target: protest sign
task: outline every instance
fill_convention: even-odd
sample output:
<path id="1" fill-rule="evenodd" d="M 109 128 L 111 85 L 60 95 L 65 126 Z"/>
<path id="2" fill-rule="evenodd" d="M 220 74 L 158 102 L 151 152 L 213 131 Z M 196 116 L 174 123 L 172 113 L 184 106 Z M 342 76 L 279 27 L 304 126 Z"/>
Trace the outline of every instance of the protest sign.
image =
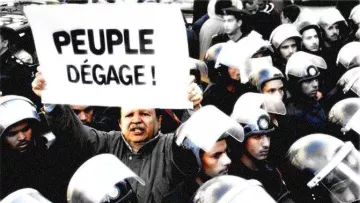
<path id="1" fill-rule="evenodd" d="M 180 9 L 175 5 L 147 4 L 120 4 L 53 5 L 29 6 L 25 8 L 25 13 L 30 23 L 34 37 L 41 70 L 47 84 L 42 96 L 42 103 L 111 106 L 130 106 L 148 108 L 191 108 L 191 104 L 187 98 L 189 69 L 188 64 L 188 52 L 186 32 Z"/>

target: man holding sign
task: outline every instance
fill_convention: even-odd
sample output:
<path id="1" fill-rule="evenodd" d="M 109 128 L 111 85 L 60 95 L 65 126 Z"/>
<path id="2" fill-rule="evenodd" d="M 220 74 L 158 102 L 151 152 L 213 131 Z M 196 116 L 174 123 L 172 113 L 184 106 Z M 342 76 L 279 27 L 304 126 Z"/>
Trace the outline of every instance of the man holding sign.
<path id="1" fill-rule="evenodd" d="M 85 161 L 95 155 L 103 153 L 111 153 L 115 155 L 146 182 L 145 187 L 135 181 L 130 183 L 132 188 L 136 193 L 136 202 L 177 202 L 174 200 L 180 200 L 176 193 L 178 184 L 182 182 L 186 174 L 190 175 L 198 171 L 198 166 L 195 157 L 190 150 L 185 148 L 196 148 L 196 146 L 184 147 L 180 147 L 175 144 L 176 135 L 173 134 L 165 135 L 160 132 L 162 117 L 159 109 L 148 109 L 142 108 L 138 109 L 122 107 L 119 124 L 121 132 L 117 131 L 105 132 L 86 127 L 81 122 L 73 112 L 69 106 L 61 105 L 45 105 L 46 117 L 51 128 L 55 135 L 59 139 L 65 139 L 78 148 L 72 149 L 82 155 L 82 161 Z M 194 109 L 199 109 L 202 98 L 202 93 L 199 87 L 194 82 L 190 82 L 189 99 L 194 105 Z M 34 92 L 40 97 L 45 86 L 45 81 L 41 73 L 38 72 L 35 79 L 32 84 Z"/>
<path id="2" fill-rule="evenodd" d="M 99 106 L 121 106 L 119 125 L 121 131 L 103 132 L 83 126 L 81 122 L 67 105 L 45 105 L 46 117 L 56 138 L 67 141 L 81 158 L 83 162 L 96 154 L 111 153 L 115 155 L 147 183 L 143 186 L 134 181 L 130 183 L 132 190 L 136 193 L 134 202 L 175 202 L 180 200 L 177 191 L 178 184 L 184 180 L 185 174 L 191 174 L 199 169 L 191 151 L 175 144 L 176 135 L 163 135 L 160 131 L 162 123 L 162 116 L 156 108 L 185 109 L 193 108 L 198 109 L 202 98 L 201 90 L 192 79 L 189 90 L 189 74 L 186 32 L 180 10 L 177 6 L 153 4 L 119 4 L 113 5 L 102 4 L 94 5 L 71 5 L 26 7 L 25 12 L 31 25 L 42 71 L 36 74 L 36 78 L 32 83 L 34 92 L 41 97 L 44 104 L 62 104 Z M 174 22 L 170 25 L 164 26 L 164 20 Z M 142 13 L 143 18 L 138 18 L 138 13 Z M 188 145 L 194 150 L 197 146 Z"/>

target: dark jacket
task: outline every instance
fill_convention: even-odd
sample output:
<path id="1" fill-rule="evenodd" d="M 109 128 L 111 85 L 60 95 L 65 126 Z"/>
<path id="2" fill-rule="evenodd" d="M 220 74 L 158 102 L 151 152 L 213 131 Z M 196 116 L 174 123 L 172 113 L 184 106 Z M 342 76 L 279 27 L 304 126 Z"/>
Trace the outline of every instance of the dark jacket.
<path id="1" fill-rule="evenodd" d="M 298 139 L 309 134 L 316 133 L 327 133 L 326 128 L 328 124 L 327 120 L 327 116 L 324 110 L 322 105 L 315 99 L 311 100 L 306 100 L 299 97 L 295 97 L 290 98 L 286 103 L 287 113 L 286 118 L 287 116 L 286 124 L 282 126 L 286 126 L 289 128 L 288 131 L 291 135 L 292 143 Z"/>
<path id="2" fill-rule="evenodd" d="M 65 145 L 59 140 L 55 140 L 53 144 L 48 148 L 44 137 L 33 134 L 33 140 L 27 151 L 20 154 L 19 152 L 9 149 L 3 142 L 1 145 L 1 159 L 0 163 L 1 167 L 0 180 L 0 200 L 11 193 L 23 188 L 32 188 L 37 190 L 46 198 L 53 202 L 66 202 L 66 192 L 69 181 L 74 172 L 79 165 L 74 164 L 73 160 L 77 160 L 75 154 L 68 153 L 68 152 L 63 146 Z"/>
<path id="3" fill-rule="evenodd" d="M 257 180 L 263 184 L 264 188 L 269 194 L 271 196 L 277 201 L 287 194 L 289 192 L 288 191 L 282 179 L 280 171 L 276 168 L 272 166 L 269 162 L 265 161 L 259 162 L 259 170 L 257 171 L 252 170 L 245 165 L 239 160 L 237 161 L 232 163 L 229 170 L 229 174 L 238 176 L 248 180 L 253 179 Z"/>
<path id="4" fill-rule="evenodd" d="M 47 120 L 55 135 L 67 135 L 62 137 L 72 144 L 77 152 L 84 161 L 95 155 L 103 153 L 110 153 L 115 155 L 126 165 L 144 180 L 147 185 L 143 186 L 135 180 L 130 180 L 131 187 L 135 191 L 138 202 L 174 202 L 179 201 L 177 190 L 178 185 L 183 181 L 183 177 L 193 172 L 197 171 L 196 158 L 192 159 L 192 152 L 179 147 L 175 143 L 175 138 L 174 134 L 165 135 L 160 133 L 147 143 L 136 153 L 129 148 L 122 135 L 119 131 L 104 132 L 83 126 L 76 116 L 68 106 L 56 106 L 51 112 L 47 113 Z"/>

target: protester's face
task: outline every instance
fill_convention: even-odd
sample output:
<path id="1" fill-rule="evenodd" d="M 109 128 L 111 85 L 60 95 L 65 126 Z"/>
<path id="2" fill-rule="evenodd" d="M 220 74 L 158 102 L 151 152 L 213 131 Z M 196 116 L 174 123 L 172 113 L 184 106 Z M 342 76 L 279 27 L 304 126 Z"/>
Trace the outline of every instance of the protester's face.
<path id="1" fill-rule="evenodd" d="M 302 42 L 306 49 L 312 51 L 318 51 L 319 47 L 319 38 L 317 33 L 315 29 L 313 28 L 306 30 L 303 33 L 302 38 Z"/>
<path id="2" fill-rule="evenodd" d="M 281 57 L 287 61 L 297 50 L 297 47 L 295 39 L 287 39 L 280 45 L 279 50 Z"/>
<path id="3" fill-rule="evenodd" d="M 11 149 L 17 150 L 21 152 L 23 152 L 27 150 L 30 144 L 32 136 L 32 129 L 28 121 L 24 121 L 10 127 L 6 134 L 4 135 L 5 141 Z"/>
<path id="4" fill-rule="evenodd" d="M 224 15 L 223 17 L 224 21 L 224 25 L 225 33 L 229 35 L 231 35 L 235 34 L 241 25 L 242 20 L 237 21 L 237 19 L 232 15 Z"/>
<path id="5" fill-rule="evenodd" d="M 277 97 L 282 100 L 283 100 L 284 94 L 284 86 L 282 80 L 278 79 L 274 80 L 273 80 L 266 82 L 262 89 L 262 93 L 269 94 L 271 94 Z"/>
<path id="6" fill-rule="evenodd" d="M 157 134 L 159 130 L 161 125 L 162 117 L 157 118 L 155 111 L 155 109 L 138 109 L 122 108 L 121 111 L 120 127 L 123 134 L 125 138 L 129 143 L 130 145 L 134 145 L 143 144 Z"/>
<path id="7" fill-rule="evenodd" d="M 228 73 L 229 73 L 231 79 L 239 81 L 237 80 L 240 80 L 240 73 L 238 69 L 236 68 L 229 67 L 228 69 Z"/>
<path id="8" fill-rule="evenodd" d="M 270 142 L 270 137 L 267 135 L 255 135 L 248 138 L 247 139 L 245 143 L 245 147 L 248 152 L 255 158 L 258 160 L 263 160 L 267 158 L 269 152 Z"/>
<path id="9" fill-rule="evenodd" d="M 301 83 L 301 87 L 303 94 L 311 98 L 315 98 L 318 90 L 319 88 L 319 84 L 318 79 L 313 79 L 311 80 L 305 81 Z"/>
<path id="10" fill-rule="evenodd" d="M 340 32 L 339 25 L 338 23 L 334 23 L 334 24 L 330 26 L 326 29 L 324 29 L 325 31 L 325 36 L 328 40 L 332 41 L 336 41 L 340 38 L 339 37 Z"/>
<path id="11" fill-rule="evenodd" d="M 214 177 L 220 175 L 227 174 L 229 165 L 231 164 L 231 161 L 227 155 L 226 151 L 227 149 L 227 145 L 225 140 L 222 140 L 217 142 L 214 146 L 209 152 L 205 152 L 203 156 L 202 157 L 202 161 L 204 169 L 205 174 L 206 174 L 210 177 Z"/>
<path id="12" fill-rule="evenodd" d="M 93 107 L 89 106 L 81 106 L 71 105 L 71 107 L 77 116 L 81 121 L 83 124 L 88 125 L 93 122 L 93 120 L 94 112 Z"/>

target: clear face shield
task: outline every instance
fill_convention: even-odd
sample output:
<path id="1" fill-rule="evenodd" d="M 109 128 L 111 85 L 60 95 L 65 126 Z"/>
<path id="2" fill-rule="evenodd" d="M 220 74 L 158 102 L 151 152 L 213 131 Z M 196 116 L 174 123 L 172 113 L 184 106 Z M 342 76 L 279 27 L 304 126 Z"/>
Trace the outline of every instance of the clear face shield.
<path id="1" fill-rule="evenodd" d="M 319 184 L 323 186 L 330 192 L 332 201 L 335 202 L 349 203 L 354 202 L 360 200 L 360 153 L 356 150 L 351 142 L 346 142 L 334 156 L 332 160 L 324 167 L 320 170 L 312 180 L 307 183 L 308 187 L 312 188 Z"/>

